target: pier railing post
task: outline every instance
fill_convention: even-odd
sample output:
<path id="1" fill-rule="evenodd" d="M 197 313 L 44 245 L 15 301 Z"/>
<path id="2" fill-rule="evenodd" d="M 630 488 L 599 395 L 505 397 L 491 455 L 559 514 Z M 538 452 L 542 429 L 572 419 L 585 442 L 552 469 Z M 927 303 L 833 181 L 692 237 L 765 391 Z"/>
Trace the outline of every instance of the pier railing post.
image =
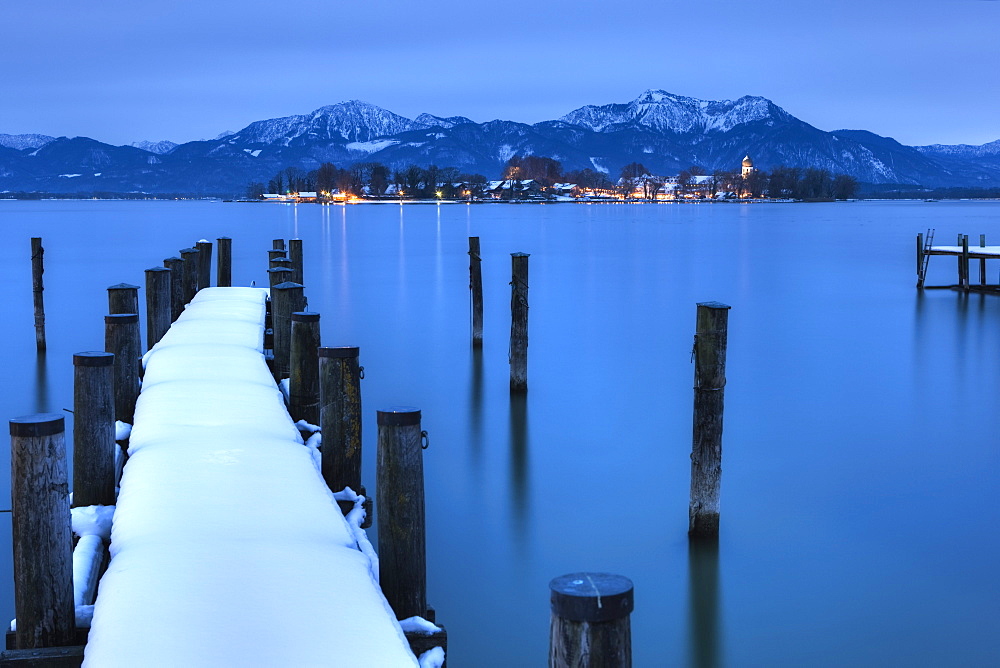
<path id="1" fill-rule="evenodd" d="M 36 351 L 46 351 L 45 319 L 43 293 L 44 288 L 43 283 L 44 264 L 43 259 L 44 250 L 42 246 L 42 238 L 32 236 L 31 241 L 32 284 L 34 315 L 34 324 L 36 336 Z"/>
<path id="2" fill-rule="evenodd" d="M 171 321 L 171 282 L 172 272 L 164 267 L 153 267 L 145 271 L 146 281 L 147 349 L 151 349 L 162 337 L 170 327 Z"/>
<path id="3" fill-rule="evenodd" d="M 331 490 L 337 492 L 349 487 L 357 493 L 361 491 L 362 423 L 359 354 L 359 347 L 322 347 L 318 349 L 320 388 L 320 423 L 323 439 L 321 467 L 324 479 Z"/>
<path id="4" fill-rule="evenodd" d="M 73 468 L 73 506 L 114 505 L 115 469 L 115 408 L 113 388 L 114 354 L 105 352 L 82 352 L 73 355 L 74 373 Z"/>
<path id="5" fill-rule="evenodd" d="M 217 285 L 220 287 L 232 287 L 232 238 L 224 236 L 217 239 L 218 250 L 217 263 Z"/>
<path id="6" fill-rule="evenodd" d="M 38 414 L 10 420 L 11 450 L 12 528 L 15 614 L 17 619 L 16 642 L 18 650 L 67 645 L 74 641 L 75 613 L 72 574 L 72 540 L 68 493 L 64 417 L 58 414 Z"/>
<path id="7" fill-rule="evenodd" d="M 114 354 L 114 387 L 115 419 L 129 424 L 133 423 L 136 400 L 139 392 L 139 369 L 141 353 L 141 344 L 139 330 L 139 316 L 135 314 L 112 314 L 105 316 L 105 351 Z"/>
<path id="8" fill-rule="evenodd" d="M 528 263 L 529 253 L 512 253 L 512 268 L 511 331 L 509 357 L 510 369 L 510 392 L 527 392 L 528 307 Z"/>
<path id="9" fill-rule="evenodd" d="M 472 318 L 472 347 L 477 348 L 482 347 L 483 339 L 483 293 L 482 274 L 479 237 L 469 237 L 470 275 L 470 283 Z"/>
<path id="10" fill-rule="evenodd" d="M 190 303 L 199 290 L 200 267 L 199 252 L 196 248 L 188 248 L 180 250 L 181 258 L 184 260 L 182 285 L 183 283 L 182 298 L 184 304 Z"/>
<path id="11" fill-rule="evenodd" d="M 377 475 L 378 535 L 380 567 L 380 585 L 387 600 L 399 620 L 415 616 L 427 617 L 424 485 L 423 477 L 421 415 L 419 409 L 408 407 L 396 407 L 389 410 L 377 412 L 378 436 L 377 459 Z"/>
<path id="12" fill-rule="evenodd" d="M 275 379 L 279 381 L 289 376 L 290 372 L 291 317 L 292 313 L 305 310 L 304 291 L 304 286 L 291 282 L 283 282 L 271 288 L 272 322 L 274 348 Z"/>
<path id="13" fill-rule="evenodd" d="M 139 286 L 125 283 L 121 283 L 107 287 L 109 303 L 109 308 L 108 313 L 112 314 L 131 313 L 139 313 L 138 303 L 138 294 Z"/>
<path id="14" fill-rule="evenodd" d="M 729 306 L 718 302 L 697 303 L 697 323 L 693 355 L 695 365 L 693 439 L 691 458 L 691 477 L 689 519 L 689 536 L 717 536 L 719 529 L 723 420 L 726 354 Z"/>
<path id="15" fill-rule="evenodd" d="M 211 286 L 211 265 L 213 244 L 205 239 L 197 242 L 195 246 L 199 252 L 199 289 L 206 288 Z"/>
<path id="16" fill-rule="evenodd" d="M 319 359 L 317 352 L 320 345 L 320 314 L 309 312 L 292 312 L 291 317 L 289 411 L 294 421 L 303 420 L 314 425 L 319 425 L 320 415 Z"/>
<path id="17" fill-rule="evenodd" d="M 185 290 L 184 285 L 185 274 L 184 269 L 185 260 L 177 257 L 170 257 L 163 261 L 164 267 L 168 268 L 171 272 L 170 285 L 171 283 L 171 322 L 176 321 L 182 312 L 186 303 L 184 299 Z"/>
<path id="18" fill-rule="evenodd" d="M 303 252 L 302 239 L 298 238 L 293 238 L 288 241 L 288 256 L 291 262 L 290 267 L 293 270 L 292 281 L 300 284 L 304 284 L 303 265 Z"/>
<path id="19" fill-rule="evenodd" d="M 555 578 L 550 583 L 551 620 L 550 625 L 549 668 L 632 668 L 632 659 L 630 617 L 634 607 L 633 583 L 627 577 L 604 573 L 574 573 Z"/>

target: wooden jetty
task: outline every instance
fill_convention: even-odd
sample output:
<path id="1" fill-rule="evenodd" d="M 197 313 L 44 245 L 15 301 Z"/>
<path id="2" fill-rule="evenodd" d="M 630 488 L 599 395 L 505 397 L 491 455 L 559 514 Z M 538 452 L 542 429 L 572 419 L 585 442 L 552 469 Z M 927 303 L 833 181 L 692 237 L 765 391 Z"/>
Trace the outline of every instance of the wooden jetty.
<path id="1" fill-rule="evenodd" d="M 956 245 L 933 245 L 934 230 L 929 228 L 926 234 L 918 234 L 916 238 L 916 251 L 917 289 L 950 289 L 991 294 L 1000 294 L 1000 283 L 989 284 L 987 274 L 987 260 L 1000 259 L 1000 246 L 988 246 L 984 235 L 980 235 L 978 245 L 970 245 L 968 235 L 959 234 Z M 957 258 L 957 283 L 942 285 L 925 285 L 931 256 L 950 256 Z M 970 262 L 978 259 L 978 283 L 972 283 Z"/>

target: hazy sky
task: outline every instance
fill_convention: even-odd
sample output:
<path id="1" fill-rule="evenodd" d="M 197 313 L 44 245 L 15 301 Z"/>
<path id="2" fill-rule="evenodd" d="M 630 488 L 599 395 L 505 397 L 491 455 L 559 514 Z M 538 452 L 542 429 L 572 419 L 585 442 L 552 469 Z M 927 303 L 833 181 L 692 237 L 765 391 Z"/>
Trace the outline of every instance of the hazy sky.
<path id="1" fill-rule="evenodd" d="M 481 2 L 375 0 L 301 3 L 296 9 L 272 0 L 172 0 L 157 3 L 111 0 L 98 2 L 6 0 L 0 32 L 0 133 L 87 136 L 116 145 L 144 139 L 182 142 L 239 129 L 256 120 L 303 113 L 344 100 L 359 98 L 411 118 L 424 111 L 440 116 L 463 115 L 479 122 L 499 118 L 530 123 L 555 118 L 585 104 L 630 101 L 649 88 L 705 99 L 734 99 L 747 94 L 767 97 L 792 114 L 821 129 L 867 129 L 911 145 L 935 143 L 982 143 L 1000 139 L 1000 1 L 994 0 L 686 0 Z"/>

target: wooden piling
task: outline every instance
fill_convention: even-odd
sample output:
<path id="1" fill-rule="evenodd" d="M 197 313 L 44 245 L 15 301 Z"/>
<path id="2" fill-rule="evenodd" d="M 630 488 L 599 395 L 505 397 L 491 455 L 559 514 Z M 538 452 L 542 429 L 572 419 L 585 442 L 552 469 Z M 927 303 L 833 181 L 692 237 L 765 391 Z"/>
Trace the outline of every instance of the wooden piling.
<path id="1" fill-rule="evenodd" d="M 916 239 L 916 271 L 918 279 L 917 287 L 921 289 L 923 281 L 923 273 L 924 247 L 923 234 L 918 232 Z"/>
<path id="2" fill-rule="evenodd" d="M 184 299 L 185 288 L 184 287 L 184 278 L 185 274 L 184 269 L 185 260 L 177 257 L 170 257 L 163 261 L 165 267 L 171 271 L 171 322 L 176 321 L 182 312 L 186 303 Z"/>
<path id="3" fill-rule="evenodd" d="M 320 425 L 323 436 L 321 468 L 322 474 L 331 491 L 338 492 L 348 487 L 358 493 L 361 489 L 362 435 L 362 423 L 359 354 L 359 347 L 322 347 L 318 349 L 320 390 Z"/>
<path id="4" fill-rule="evenodd" d="M 106 352 L 84 352 L 73 355 L 74 373 L 73 467 L 73 507 L 115 504 L 115 450 L 118 446 L 115 440 L 115 407 L 113 387 L 114 367 L 114 354 Z"/>
<path id="5" fill-rule="evenodd" d="M 987 283 L 986 258 L 979 258 L 980 278 L 980 285 L 984 287 Z M 985 234 L 980 234 L 980 242 L 979 244 L 980 248 L 985 248 L 986 242 Z"/>
<path id="6" fill-rule="evenodd" d="M 510 369 L 510 392 L 527 392 L 528 307 L 528 263 L 529 253 L 511 253 L 512 259 L 512 267 L 511 330 L 509 357 Z"/>
<path id="7" fill-rule="evenodd" d="M 269 268 L 271 265 L 271 261 L 278 258 L 287 257 L 287 253 L 282 249 L 268 249 L 268 256 Z"/>
<path id="8" fill-rule="evenodd" d="M 290 268 L 293 270 L 292 281 L 297 283 L 304 284 L 303 267 L 303 252 L 302 239 L 296 238 L 288 240 L 288 256 L 291 262 Z"/>
<path id="9" fill-rule="evenodd" d="M 723 419 L 728 317 L 730 306 L 716 302 L 697 303 L 696 335 L 693 354 L 695 366 L 693 435 L 689 516 L 689 536 L 718 535 L 719 525 Z"/>
<path id="10" fill-rule="evenodd" d="M 961 288 L 966 291 L 969 291 L 970 287 L 969 247 L 968 235 L 962 235 L 962 253 L 960 257 L 961 266 L 960 270 Z"/>
<path id="11" fill-rule="evenodd" d="M 309 312 L 292 312 L 291 317 L 289 403 L 289 411 L 294 421 L 303 420 L 314 425 L 320 425 L 320 397 L 318 349 L 320 345 L 320 314 Z"/>
<path id="12" fill-rule="evenodd" d="M 112 314 L 133 313 L 139 313 L 139 307 L 138 294 L 139 286 L 126 283 L 121 283 L 107 287 L 108 294 L 109 306 L 108 313 Z"/>
<path id="13" fill-rule="evenodd" d="M 289 282 L 293 273 L 291 269 L 284 267 L 276 267 L 267 270 L 269 281 L 269 285 L 272 289 L 280 283 Z"/>
<path id="14" fill-rule="evenodd" d="M 205 288 L 211 286 L 211 265 L 213 244 L 205 239 L 197 242 L 195 246 L 199 252 L 199 289 Z"/>
<path id="15" fill-rule="evenodd" d="M 224 236 L 217 239 L 218 250 L 217 263 L 217 285 L 220 287 L 232 287 L 232 238 Z"/>
<path id="16" fill-rule="evenodd" d="M 184 259 L 182 285 L 183 285 L 182 296 L 184 304 L 190 303 L 199 290 L 200 267 L 199 252 L 196 248 L 189 248 L 180 250 L 180 256 Z"/>
<path id="17" fill-rule="evenodd" d="M 43 296 L 43 277 L 44 269 L 42 239 L 38 237 L 31 237 L 32 285 L 34 313 L 34 324 L 36 336 L 36 350 L 40 352 L 46 350 L 45 318 Z"/>
<path id="18" fill-rule="evenodd" d="M 274 258 L 269 261 L 269 268 L 285 268 L 293 272 L 290 276 L 294 275 L 294 270 L 292 266 L 292 261 L 288 257 L 283 256 Z M 292 282 L 298 282 L 297 280 Z M 291 277 L 288 279 L 291 280 Z"/>
<path id="19" fill-rule="evenodd" d="M 285 239 L 273 239 L 272 245 L 272 249 L 284 251 L 285 249 Z"/>
<path id="20" fill-rule="evenodd" d="M 472 347 L 477 348 L 482 347 L 483 339 L 483 291 L 480 249 L 480 237 L 469 237 L 470 275 L 470 283 L 472 318 Z"/>
<path id="21" fill-rule="evenodd" d="M 634 607 L 633 583 L 625 576 L 603 573 L 573 573 L 553 579 L 549 584 L 551 611 L 549 657 L 548 667 L 556 668 L 630 668 L 632 663 L 630 616 Z"/>
<path id="22" fill-rule="evenodd" d="M 385 411 L 378 411 L 377 482 L 378 527 L 381 588 L 398 619 L 427 615 L 424 486 L 423 478 L 421 416 L 419 409 L 408 407 L 395 407 Z"/>
<path id="23" fill-rule="evenodd" d="M 133 423 L 136 400 L 139 392 L 139 369 L 141 353 L 141 343 L 139 331 L 139 316 L 135 314 L 112 314 L 105 316 L 105 351 L 114 354 L 114 391 L 115 419 L 129 424 Z"/>
<path id="24" fill-rule="evenodd" d="M 146 281 L 147 349 L 151 349 L 162 337 L 170 327 L 171 321 L 171 284 L 172 272 L 164 267 L 153 267 L 145 271 Z"/>
<path id="25" fill-rule="evenodd" d="M 72 539 L 68 492 L 64 417 L 58 414 L 37 414 L 10 420 L 11 453 L 12 524 L 15 615 L 17 619 L 16 644 L 18 649 L 26 649 L 67 645 L 74 641 L 75 615 L 72 575 Z"/>
<path id="26" fill-rule="evenodd" d="M 283 282 L 271 288 L 272 318 L 272 325 L 274 340 L 274 369 L 275 379 L 279 381 L 290 376 L 291 318 L 292 313 L 305 310 L 304 291 L 304 286 L 291 282 Z"/>

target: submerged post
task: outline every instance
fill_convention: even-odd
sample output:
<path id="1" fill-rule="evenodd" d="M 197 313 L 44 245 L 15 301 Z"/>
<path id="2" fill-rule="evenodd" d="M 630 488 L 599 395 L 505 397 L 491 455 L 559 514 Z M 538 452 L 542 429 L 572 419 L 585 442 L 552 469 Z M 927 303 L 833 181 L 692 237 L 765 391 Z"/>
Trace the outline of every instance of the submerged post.
<path id="1" fill-rule="evenodd" d="M 303 270 L 303 252 L 302 239 L 298 238 L 293 238 L 288 241 L 288 256 L 291 262 L 290 268 L 294 271 L 291 280 L 298 283 L 304 283 Z"/>
<path id="2" fill-rule="evenodd" d="M 470 275 L 470 284 L 472 311 L 472 347 L 477 348 L 482 347 L 483 337 L 483 292 L 480 250 L 480 237 L 469 237 Z"/>
<path id="3" fill-rule="evenodd" d="M 224 236 L 217 239 L 218 250 L 217 265 L 217 286 L 222 287 L 232 287 L 232 238 Z"/>
<path id="4" fill-rule="evenodd" d="M 139 286 L 125 283 L 120 283 L 108 287 L 109 308 L 108 313 L 112 314 L 129 313 L 138 313 L 138 294 Z"/>
<path id="5" fill-rule="evenodd" d="M 693 355 L 695 364 L 694 415 L 689 516 L 689 537 L 718 535 L 719 525 L 723 419 L 728 317 L 730 306 L 716 302 L 697 303 L 697 322 Z"/>
<path id="6" fill-rule="evenodd" d="M 509 359 L 510 367 L 510 392 L 527 392 L 528 307 L 528 263 L 529 253 L 512 253 L 512 287 L 511 314 L 512 318 Z"/>
<path id="7" fill-rule="evenodd" d="M 273 344 L 275 371 L 275 378 L 279 381 L 289 376 L 290 372 L 291 321 L 292 313 L 305 310 L 304 295 L 304 286 L 290 282 L 282 282 L 271 289 Z"/>
<path id="8" fill-rule="evenodd" d="M 135 314 L 113 314 L 105 316 L 105 351 L 114 354 L 114 393 L 115 419 L 129 424 L 133 424 L 136 399 L 139 393 L 139 369 L 141 353 L 141 344 L 139 330 L 139 316 Z"/>
<path id="9" fill-rule="evenodd" d="M 72 576 L 72 540 L 68 493 L 64 417 L 58 414 L 37 414 L 10 420 L 11 450 L 12 525 L 15 614 L 17 619 L 16 642 L 18 650 L 66 645 L 72 643 L 75 627 L 75 615 Z"/>
<path id="10" fill-rule="evenodd" d="M 320 398 L 318 349 L 320 345 L 320 314 L 309 312 L 293 312 L 291 316 L 289 411 L 294 421 L 303 420 L 314 425 L 319 425 L 320 419 L 319 403 Z"/>
<path id="11" fill-rule="evenodd" d="M 36 349 L 40 352 L 46 350 L 45 319 L 43 297 L 43 275 L 44 271 L 42 239 L 38 237 L 31 237 L 32 285 L 34 313 L 34 324 L 36 336 Z"/>
<path id="12" fill-rule="evenodd" d="M 421 416 L 420 410 L 410 407 L 395 407 L 385 411 L 377 411 L 378 436 L 377 445 L 377 492 L 380 571 L 380 585 L 389 604 L 399 620 L 415 616 L 427 617 L 424 486 L 423 478 Z"/>
<path id="13" fill-rule="evenodd" d="M 151 349 L 162 337 L 170 327 L 171 321 L 171 271 L 164 267 L 153 267 L 145 271 L 146 279 L 147 341 L 147 349 Z"/>
<path id="14" fill-rule="evenodd" d="M 331 491 L 338 492 L 348 487 L 360 494 L 361 482 L 362 425 L 360 382 L 362 373 L 359 363 L 359 347 L 322 347 L 318 349 L 320 389 L 320 425 L 323 436 L 321 468 L 324 479 Z"/>
<path id="15" fill-rule="evenodd" d="M 185 262 L 183 266 L 182 292 L 183 304 L 190 303 L 199 290 L 200 265 L 199 252 L 196 248 L 189 248 L 180 250 L 181 257 Z"/>
<path id="16" fill-rule="evenodd" d="M 185 260 L 177 257 L 170 257 L 163 261 L 164 266 L 171 271 L 171 322 L 176 321 L 183 311 L 185 303 L 184 298 L 184 278 L 185 274 L 184 269 Z"/>
<path id="17" fill-rule="evenodd" d="M 555 578 L 549 583 L 551 611 L 549 657 L 548 667 L 556 668 L 630 668 L 632 663 L 630 616 L 634 607 L 633 583 L 627 577 L 605 573 L 574 573 Z"/>
<path id="18" fill-rule="evenodd" d="M 199 240 L 195 246 L 199 252 L 199 289 L 205 288 L 211 286 L 211 268 L 212 250 L 213 244 L 206 240 Z"/>
<path id="19" fill-rule="evenodd" d="M 82 352 L 73 355 L 74 373 L 73 467 L 73 506 L 115 505 L 115 450 L 118 446 L 115 441 L 115 408 L 113 388 L 114 354 L 105 352 Z"/>

